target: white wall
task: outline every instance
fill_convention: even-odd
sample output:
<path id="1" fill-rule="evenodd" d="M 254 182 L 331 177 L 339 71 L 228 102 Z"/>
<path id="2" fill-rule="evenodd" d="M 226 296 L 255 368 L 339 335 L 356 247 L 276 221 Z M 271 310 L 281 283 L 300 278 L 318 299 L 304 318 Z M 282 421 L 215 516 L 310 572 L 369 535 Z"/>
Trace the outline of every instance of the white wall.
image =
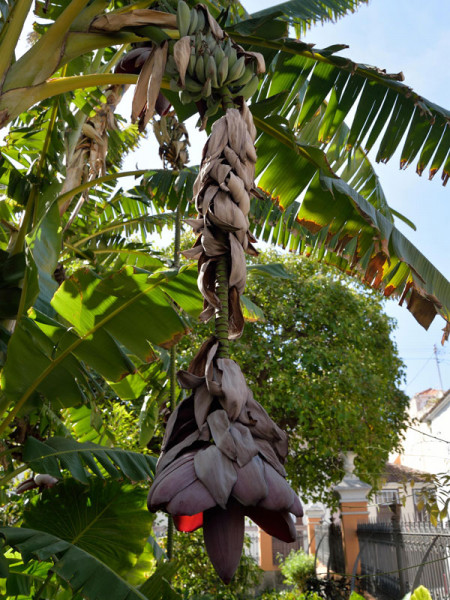
<path id="1" fill-rule="evenodd" d="M 450 470 L 450 393 L 446 397 L 436 409 L 424 417 L 422 421 L 413 425 L 414 429 L 409 428 L 403 447 L 404 451 L 401 457 L 401 463 L 406 466 L 433 474 L 446 473 Z"/>

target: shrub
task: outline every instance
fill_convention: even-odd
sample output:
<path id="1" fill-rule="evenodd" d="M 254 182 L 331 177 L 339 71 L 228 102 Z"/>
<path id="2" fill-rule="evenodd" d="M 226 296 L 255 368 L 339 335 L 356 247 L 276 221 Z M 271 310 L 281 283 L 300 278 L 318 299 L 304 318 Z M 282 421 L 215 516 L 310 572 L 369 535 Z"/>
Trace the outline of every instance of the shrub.
<path id="1" fill-rule="evenodd" d="M 296 586 L 301 592 L 306 591 L 306 584 L 309 579 L 315 576 L 315 565 L 314 556 L 307 554 L 302 550 L 292 551 L 290 553 L 280 565 L 280 569 L 285 579 L 284 580 L 287 584 Z"/>
<path id="2" fill-rule="evenodd" d="M 342 577 L 334 579 L 335 578 L 319 577 L 314 576 L 308 578 L 305 586 L 306 590 L 312 593 L 316 593 L 319 598 L 326 600 L 348 600 L 350 596 L 350 585 L 347 579 Z M 355 600 L 359 597 L 357 595 L 351 599 Z"/>
<path id="3" fill-rule="evenodd" d="M 321 600 L 317 594 L 308 592 L 304 593 L 301 593 L 283 590 L 278 592 L 276 591 L 264 592 L 260 597 L 259 595 L 258 600 Z"/>
<path id="4" fill-rule="evenodd" d="M 179 566 L 178 570 L 172 581 L 173 588 L 186 600 L 246 600 L 253 597 L 252 592 L 259 582 L 261 575 L 261 570 L 253 559 L 244 553 L 241 559 L 240 564 L 232 581 L 229 585 L 225 585 L 220 579 L 214 569 L 208 557 L 202 537 L 202 531 L 199 530 L 190 534 L 178 533 L 174 537 L 174 547 L 173 556 Z M 249 541 L 246 536 L 245 547 L 249 547 Z"/>

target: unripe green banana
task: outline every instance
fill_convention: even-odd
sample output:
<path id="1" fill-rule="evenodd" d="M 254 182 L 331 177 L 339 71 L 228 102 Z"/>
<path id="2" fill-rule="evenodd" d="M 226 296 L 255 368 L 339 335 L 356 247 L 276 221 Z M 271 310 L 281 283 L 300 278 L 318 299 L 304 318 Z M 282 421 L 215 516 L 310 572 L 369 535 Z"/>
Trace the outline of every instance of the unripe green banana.
<path id="1" fill-rule="evenodd" d="M 198 93 L 202 91 L 203 85 L 197 81 L 196 81 L 191 77 L 187 74 L 186 73 L 185 80 L 185 89 L 191 93 Z"/>
<path id="2" fill-rule="evenodd" d="M 182 90 L 179 95 L 181 103 L 184 104 L 188 104 L 192 102 L 193 100 L 193 98 L 189 91 L 186 90 Z"/>
<path id="3" fill-rule="evenodd" d="M 214 56 L 210 55 L 207 60 L 205 71 L 205 75 L 208 80 L 208 77 L 211 81 L 211 83 L 212 87 L 216 88 L 218 87 L 216 62 L 215 61 Z"/>
<path id="4" fill-rule="evenodd" d="M 229 63 L 229 69 L 231 69 L 237 61 L 237 54 L 236 49 L 230 46 L 230 50 L 228 55 Z"/>
<path id="5" fill-rule="evenodd" d="M 197 31 L 196 35 L 195 33 L 195 39 L 194 44 L 196 52 L 197 53 L 201 51 L 203 46 L 203 39 L 204 39 L 202 34 L 200 31 Z"/>
<path id="6" fill-rule="evenodd" d="M 249 99 L 255 93 L 258 88 L 259 83 L 259 79 L 257 75 L 255 73 L 252 78 L 250 80 L 244 87 L 240 89 L 237 95 L 242 96 L 243 96 L 245 100 Z"/>
<path id="7" fill-rule="evenodd" d="M 219 66 L 225 54 L 221 46 L 219 45 L 218 44 L 214 52 L 214 56 L 216 63 L 217 67 Z"/>
<path id="8" fill-rule="evenodd" d="M 232 67 L 229 67 L 228 79 L 226 80 L 230 83 L 238 79 L 242 76 L 245 70 L 245 57 L 241 56 Z"/>
<path id="9" fill-rule="evenodd" d="M 225 41 L 224 43 L 223 41 L 223 50 L 226 56 L 227 55 L 229 57 L 231 50 L 232 47 L 230 38 L 228 36 Z"/>
<path id="10" fill-rule="evenodd" d="M 198 16 L 197 31 L 203 31 L 203 30 L 205 27 L 206 22 L 205 20 L 205 16 L 203 10 L 200 10 L 196 12 L 198 12 Z"/>
<path id="11" fill-rule="evenodd" d="M 196 61 L 196 57 L 195 54 L 191 54 L 187 70 L 189 74 L 189 75 L 194 76 L 195 70 Z"/>
<path id="12" fill-rule="evenodd" d="M 216 114 L 220 106 L 221 102 L 220 100 L 218 101 L 213 101 L 211 97 L 211 101 L 206 103 L 208 107 L 204 114 L 206 118 L 210 117 Z"/>
<path id="13" fill-rule="evenodd" d="M 250 63 L 245 66 L 244 72 L 241 77 L 233 82 L 232 87 L 234 88 L 242 86 L 247 84 L 251 79 L 254 73 L 254 71 L 253 64 Z"/>
<path id="14" fill-rule="evenodd" d="M 204 39 L 211 53 L 213 53 L 214 52 L 217 45 L 217 41 L 213 34 L 209 30 Z"/>
<path id="15" fill-rule="evenodd" d="M 196 77 L 198 81 L 203 83 L 205 80 L 205 78 L 204 57 L 201 55 L 197 57 L 195 67 L 195 71 Z"/>
<path id="16" fill-rule="evenodd" d="M 220 87 L 224 84 L 227 78 L 228 74 L 228 56 L 224 55 L 218 67 L 217 72 L 217 78 L 219 86 Z"/>
<path id="17" fill-rule="evenodd" d="M 180 34 L 180 38 L 186 36 L 188 32 L 190 24 L 191 14 L 190 8 L 184 0 L 179 0 L 177 9 L 177 13 L 176 17 L 177 19 L 177 25 Z"/>
<path id="18" fill-rule="evenodd" d="M 191 35 L 197 31 L 198 25 L 198 12 L 194 7 L 190 12 L 190 23 L 188 31 L 188 35 Z"/>
<path id="19" fill-rule="evenodd" d="M 201 100 L 203 97 L 202 92 L 200 92 L 196 94 L 191 94 L 192 96 L 192 100 L 193 102 L 197 102 Z"/>
<path id="20" fill-rule="evenodd" d="M 168 56 L 166 64 L 165 70 L 168 75 L 172 77 L 178 76 L 178 69 L 177 67 L 173 56 Z"/>

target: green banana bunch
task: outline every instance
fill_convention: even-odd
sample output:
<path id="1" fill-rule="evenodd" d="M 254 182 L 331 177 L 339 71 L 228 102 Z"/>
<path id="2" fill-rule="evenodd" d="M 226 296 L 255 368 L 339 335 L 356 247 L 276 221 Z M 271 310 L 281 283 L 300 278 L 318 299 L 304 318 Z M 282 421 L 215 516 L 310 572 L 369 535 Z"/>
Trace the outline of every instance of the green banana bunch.
<path id="1" fill-rule="evenodd" d="M 204 9 L 190 8 L 184 0 L 179 0 L 176 17 L 180 35 L 180 39 L 188 36 L 190 40 L 190 52 L 189 61 L 185 55 L 189 51 L 183 46 L 184 58 L 183 69 L 184 79 L 180 75 L 178 69 L 179 59 L 175 60 L 173 54 L 173 47 L 176 41 L 171 42 L 166 68 L 166 73 L 170 79 L 170 88 L 180 93 L 180 101 L 185 104 L 205 99 L 207 105 L 206 116 L 211 116 L 216 113 L 220 105 L 225 87 L 229 90 L 231 97 L 242 96 L 247 99 L 255 92 L 258 87 L 259 79 L 256 73 L 256 65 L 254 60 L 243 54 L 240 48 L 234 45 L 228 35 L 223 39 L 218 39 L 211 29 Z"/>

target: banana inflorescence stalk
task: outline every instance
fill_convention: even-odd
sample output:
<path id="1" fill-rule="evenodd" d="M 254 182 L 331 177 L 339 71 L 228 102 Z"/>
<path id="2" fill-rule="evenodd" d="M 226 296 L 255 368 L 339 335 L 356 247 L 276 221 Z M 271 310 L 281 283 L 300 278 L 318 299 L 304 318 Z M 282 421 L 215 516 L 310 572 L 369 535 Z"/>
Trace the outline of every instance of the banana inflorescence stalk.
<path id="1" fill-rule="evenodd" d="M 249 517 L 268 533 L 290 543 L 297 538 L 291 514 L 303 515 L 299 499 L 286 481 L 283 463 L 287 455 L 287 437 L 254 399 L 238 364 L 230 358 L 229 341 L 241 336 L 244 324 L 240 301 L 246 282 L 245 253 L 257 255 L 249 228 L 250 197 L 258 193 L 254 184 L 256 156 L 255 145 L 256 129 L 245 99 L 258 86 L 258 73 L 265 71 L 262 57 L 244 51 L 229 39 L 204 7 L 189 8 L 184 1 L 179 0 L 177 16 L 181 39 L 156 52 L 167 54 L 165 72 L 170 74 L 172 89 L 178 90 L 182 101 L 203 103 L 202 125 L 221 106 L 225 112 L 213 125 L 203 152 L 199 173 L 194 184 L 194 199 L 199 217 L 186 220 L 198 235 L 194 247 L 184 252 L 186 257 L 198 259 L 198 285 L 204 299 L 204 309 L 200 317 L 203 322 L 215 318 L 215 333 L 202 346 L 186 371 L 178 371 L 179 386 L 192 391 L 190 395 L 178 405 L 168 421 L 154 481 L 149 493 L 148 506 L 151 511 L 162 509 L 169 513 L 179 531 L 192 531 L 202 526 L 207 551 L 216 570 L 225 583 L 230 581 L 239 563 L 243 547 L 245 516 Z M 154 109 L 147 103 L 145 111 Z"/>

